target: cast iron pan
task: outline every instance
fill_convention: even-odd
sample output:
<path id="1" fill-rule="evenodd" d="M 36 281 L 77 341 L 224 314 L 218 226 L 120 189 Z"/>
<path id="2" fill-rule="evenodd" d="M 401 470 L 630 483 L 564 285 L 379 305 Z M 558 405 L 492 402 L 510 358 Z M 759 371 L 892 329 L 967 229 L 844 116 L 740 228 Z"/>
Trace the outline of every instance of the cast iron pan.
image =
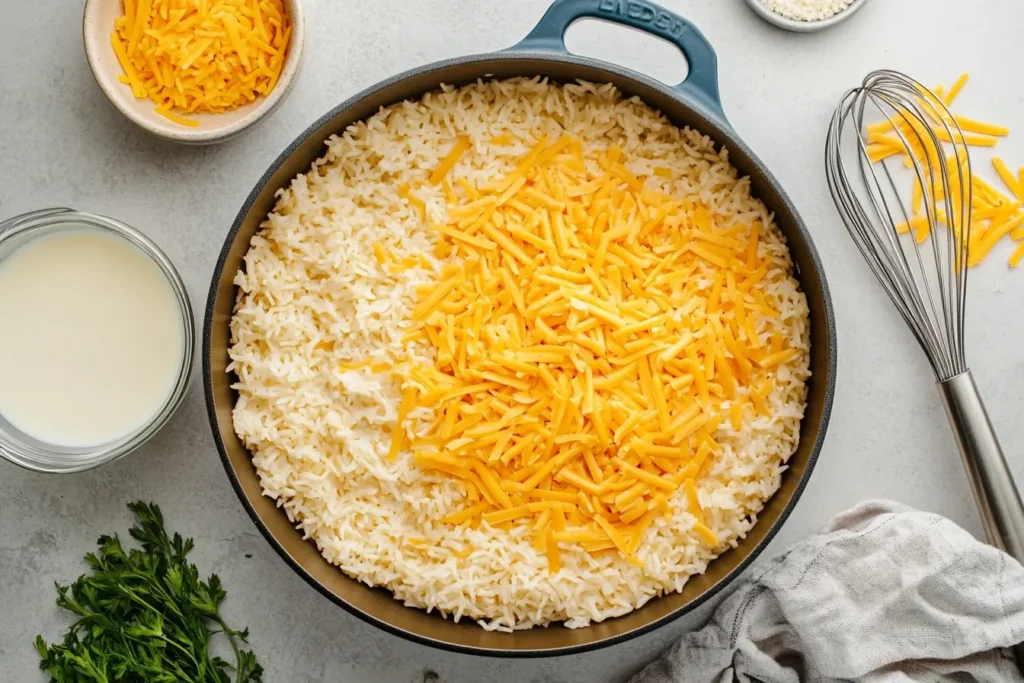
<path id="1" fill-rule="evenodd" d="M 298 574 L 330 600 L 373 625 L 416 642 L 469 654 L 522 657 L 563 655 L 604 647 L 643 634 L 685 614 L 721 591 L 757 557 L 785 521 L 806 485 L 824 439 L 832 403 L 836 368 L 836 337 L 831 301 L 821 263 L 805 227 L 783 189 L 728 124 L 718 97 L 716 54 L 700 31 L 684 19 L 646 0 L 556 0 L 534 30 L 521 43 L 501 52 L 461 57 L 414 69 L 373 86 L 338 106 L 308 128 L 276 159 L 251 192 L 229 232 L 214 271 L 206 311 L 202 353 L 206 399 L 214 438 L 230 479 L 245 508 L 268 541 Z M 480 79 L 541 75 L 556 81 L 611 82 L 628 96 L 636 95 L 679 125 L 694 127 L 728 150 L 732 164 L 751 179 L 753 192 L 771 209 L 789 244 L 799 280 L 810 306 L 812 354 L 807 410 L 801 426 L 801 440 L 778 491 L 767 503 L 756 525 L 741 544 L 712 562 L 704 575 L 691 578 L 682 592 L 662 597 L 629 614 L 579 630 L 556 625 L 511 633 L 487 632 L 472 622 L 457 623 L 401 604 L 386 590 L 366 587 L 323 559 L 312 542 L 304 540 L 270 498 L 264 497 L 249 453 L 233 431 L 231 412 L 237 397 L 230 387 L 234 378 L 227 373 L 230 318 L 237 291 L 231 280 L 243 262 L 250 240 L 274 204 L 274 193 L 324 153 L 324 139 L 390 104 L 419 97 L 443 83 L 458 86 Z M 617 65 L 568 54 L 562 38 L 570 24 L 585 16 L 633 27 L 669 41 L 681 50 L 689 62 L 689 75 L 674 88 Z"/>

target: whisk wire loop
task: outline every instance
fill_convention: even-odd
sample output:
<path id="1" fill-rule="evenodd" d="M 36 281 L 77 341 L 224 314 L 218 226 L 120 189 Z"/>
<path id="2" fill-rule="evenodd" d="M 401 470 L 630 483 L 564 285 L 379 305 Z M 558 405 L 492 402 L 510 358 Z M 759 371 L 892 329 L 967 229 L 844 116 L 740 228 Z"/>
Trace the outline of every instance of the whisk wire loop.
<path id="1" fill-rule="evenodd" d="M 941 99 L 916 80 L 894 71 L 876 71 L 868 75 L 860 86 L 844 94 L 829 126 L 825 157 L 826 179 L 839 213 L 864 258 L 920 344 L 940 382 L 966 371 L 964 342 L 965 304 L 972 193 L 970 163 L 962 130 Z M 902 196 L 899 173 L 890 168 L 890 159 L 876 163 L 871 150 L 876 147 L 866 121 L 879 115 L 897 137 L 881 144 L 898 143 L 909 152 L 910 170 L 921 194 L 923 217 L 915 217 L 916 207 L 908 207 Z M 954 153 L 947 160 L 942 143 L 951 144 Z"/>

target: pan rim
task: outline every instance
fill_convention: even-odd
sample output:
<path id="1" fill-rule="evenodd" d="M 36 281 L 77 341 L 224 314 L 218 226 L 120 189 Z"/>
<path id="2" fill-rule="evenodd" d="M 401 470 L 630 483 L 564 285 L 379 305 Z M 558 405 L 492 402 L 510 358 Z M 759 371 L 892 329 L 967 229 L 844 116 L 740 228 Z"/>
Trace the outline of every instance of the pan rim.
<path id="1" fill-rule="evenodd" d="M 831 295 L 820 257 L 809 232 L 792 202 L 779 183 L 754 153 L 719 115 L 670 86 L 630 69 L 599 60 L 568 54 L 530 51 L 473 54 L 439 61 L 404 71 L 365 88 L 331 109 L 303 130 L 271 163 L 247 196 L 227 233 L 213 270 L 205 309 L 202 342 L 203 385 L 208 418 L 219 455 L 231 485 L 248 515 L 272 548 L 306 583 L 347 612 L 385 632 L 418 644 L 467 655 L 501 658 L 538 658 L 566 656 L 594 651 L 625 642 L 654 631 L 690 613 L 727 590 L 753 563 L 769 545 L 797 505 L 812 475 L 826 437 L 834 399 L 837 365 L 837 334 Z M 790 214 L 816 275 L 824 311 L 824 323 L 828 349 L 821 416 L 815 441 L 811 446 L 806 465 L 789 498 L 764 535 L 724 577 L 692 600 L 672 611 L 643 625 L 619 634 L 580 644 L 552 648 L 500 649 L 463 645 L 419 635 L 378 618 L 348 602 L 322 584 L 291 556 L 265 524 L 242 487 L 221 436 L 214 395 L 211 361 L 211 331 L 220 282 L 229 253 L 254 203 L 276 173 L 302 145 L 332 120 L 376 93 L 418 76 L 450 67 L 512 61 L 560 63 L 601 70 L 658 91 L 695 112 L 702 120 L 701 133 L 712 130 L 744 153 L 780 197 L 780 207 Z M 488 78 L 485 71 L 479 78 Z"/>

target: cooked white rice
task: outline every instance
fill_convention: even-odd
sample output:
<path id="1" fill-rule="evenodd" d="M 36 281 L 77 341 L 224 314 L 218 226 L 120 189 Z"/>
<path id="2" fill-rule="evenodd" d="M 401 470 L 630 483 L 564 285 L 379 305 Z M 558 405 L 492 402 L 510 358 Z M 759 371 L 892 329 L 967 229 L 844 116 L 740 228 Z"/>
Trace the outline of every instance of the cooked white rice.
<path id="1" fill-rule="evenodd" d="M 561 86 L 542 80 L 513 79 L 433 92 L 419 101 L 397 104 L 327 140 L 327 154 L 278 193 L 278 203 L 253 241 L 234 283 L 240 288 L 232 324 L 231 366 L 238 377 L 234 425 L 251 452 L 265 491 L 332 563 L 366 584 L 386 587 L 408 605 L 477 620 L 486 629 L 512 630 L 560 621 L 573 628 L 627 613 L 663 593 L 676 591 L 727 547 L 736 545 L 753 525 L 764 503 L 777 489 L 787 460 L 795 450 L 805 405 L 809 336 L 807 304 L 792 274 L 787 247 L 764 204 L 750 196 L 750 187 L 708 139 L 695 130 L 677 128 L 637 99 L 624 100 L 612 86 L 583 83 Z M 439 519 L 464 507 L 462 487 L 448 476 L 419 469 L 406 451 L 393 461 L 386 456 L 402 390 L 389 374 L 339 370 L 339 362 L 410 356 L 430 363 L 429 350 L 403 343 L 418 286 L 431 282 L 434 273 L 417 267 L 393 276 L 374 258 L 372 245 L 379 241 L 398 257 L 434 254 L 434 233 L 399 194 L 399 185 L 422 179 L 449 150 L 456 135 L 466 135 L 476 143 L 452 171 L 479 186 L 507 172 L 541 133 L 555 140 L 565 132 L 584 140 L 587 158 L 618 144 L 635 175 L 650 175 L 655 167 L 671 168 L 677 179 L 649 178 L 648 182 L 674 195 L 700 198 L 720 226 L 761 221 L 760 256 L 774 254 L 781 265 L 759 283 L 781 311 L 779 320 L 759 319 L 758 333 L 766 343 L 776 331 L 803 353 L 778 367 L 774 391 L 767 397 L 772 416 L 749 418 L 738 433 L 725 420 L 713 436 L 723 448 L 697 486 L 706 524 L 723 543 L 712 550 L 695 537 L 682 488 L 673 497 L 673 516 L 655 520 L 637 554 L 643 569 L 610 552 L 592 556 L 575 545 L 561 544 L 562 569 L 551 575 L 544 555 L 533 548 L 527 524 L 511 530 L 454 528 Z M 432 221 L 443 221 L 446 203 L 438 187 L 417 189 Z M 482 142 L 507 132 L 521 141 L 499 147 Z M 469 557 L 455 556 L 471 546 Z"/>

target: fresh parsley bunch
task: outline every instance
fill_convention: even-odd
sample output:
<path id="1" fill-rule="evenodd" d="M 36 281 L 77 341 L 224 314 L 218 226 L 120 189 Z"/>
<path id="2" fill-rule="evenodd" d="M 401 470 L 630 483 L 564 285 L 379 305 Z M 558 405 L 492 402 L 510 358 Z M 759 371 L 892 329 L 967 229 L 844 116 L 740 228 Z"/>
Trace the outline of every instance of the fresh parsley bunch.
<path id="1" fill-rule="evenodd" d="M 138 520 L 129 533 L 142 547 L 126 551 L 117 536 L 103 536 L 98 540 L 99 550 L 84 557 L 92 573 L 80 577 L 69 587 L 58 584 L 57 605 L 73 613 L 77 619 L 59 644 L 47 644 L 40 635 L 34 643 L 42 659 L 39 667 L 49 675 L 51 683 L 242 683 L 261 683 L 263 672 L 252 651 L 240 649 L 249 632 L 230 629 L 219 613 L 219 606 L 226 594 L 216 574 L 201 581 L 197 568 L 186 560 L 194 542 L 175 533 L 171 538 L 164 527 L 162 513 L 156 505 L 137 502 L 128 505 Z M 210 654 L 211 637 L 224 633 L 234 653 L 234 664 Z"/>

